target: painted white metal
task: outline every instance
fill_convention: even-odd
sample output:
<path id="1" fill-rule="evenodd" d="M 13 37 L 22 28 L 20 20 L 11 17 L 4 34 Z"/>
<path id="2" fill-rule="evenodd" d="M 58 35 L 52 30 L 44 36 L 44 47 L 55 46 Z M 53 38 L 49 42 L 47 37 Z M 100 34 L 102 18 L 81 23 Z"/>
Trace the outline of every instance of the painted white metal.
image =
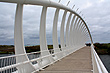
<path id="1" fill-rule="evenodd" d="M 73 13 L 70 13 L 68 19 L 66 27 L 66 47 L 69 47 L 69 31 L 70 21 L 72 14 Z"/>
<path id="2" fill-rule="evenodd" d="M 79 43 L 78 40 L 80 39 L 78 38 L 82 36 L 78 35 L 78 27 L 80 20 L 80 18 L 77 23 L 75 28 L 76 32 L 76 43 L 79 49 L 79 47 L 80 47 L 78 43 Z"/>
<path id="3" fill-rule="evenodd" d="M 56 9 L 56 10 L 53 23 L 53 48 L 59 48 L 58 40 L 57 31 L 58 19 L 59 13 L 59 9 Z M 57 52 L 56 50 L 55 52 Z"/>
<path id="4" fill-rule="evenodd" d="M 76 45 L 76 48 L 80 48 L 79 43 L 78 45 L 79 36 L 80 38 L 83 36 L 79 35 L 78 37 L 78 30 L 77 30 L 80 20 L 80 18 L 79 18 L 75 26 L 74 25 L 75 36 L 74 34 L 75 39 L 76 43 L 75 41 Z M 79 40 L 81 41 L 83 39 Z"/>
<path id="5" fill-rule="evenodd" d="M 80 27 L 82 22 L 80 22 L 77 28 L 77 30 L 78 34 L 77 32 L 78 38 L 78 45 L 82 45 L 81 44 L 81 36 L 82 38 Z M 80 19 L 80 21 L 81 21 L 81 20 Z M 79 47 L 80 47 L 81 46 L 79 46 Z"/>
<path id="6" fill-rule="evenodd" d="M 67 11 L 68 10 L 65 10 L 63 15 L 61 24 L 60 33 L 60 42 L 62 51 L 66 50 L 65 49 L 65 45 L 64 36 L 64 30 L 65 22 Z"/>
<path id="7" fill-rule="evenodd" d="M 71 50 L 68 49 L 70 49 L 69 42 L 69 34 L 70 22 L 72 15 L 72 13 L 70 13 L 67 21 L 66 28 L 66 34 L 65 32 L 66 40 L 66 49 L 67 49 L 69 50 L 65 52 L 66 55 L 70 53 Z"/>
<path id="8" fill-rule="evenodd" d="M 16 57 L 16 63 L 19 63 L 25 61 L 29 61 L 29 59 L 28 59 L 26 54 L 25 55 L 26 52 L 25 53 L 24 43 L 23 34 L 22 23 L 23 9 L 23 4 L 17 4 L 16 14 L 15 19 L 15 30 L 14 34 L 15 42 L 15 53 L 16 55 L 21 54 L 25 54 L 24 56 Z M 33 71 L 34 70 L 35 70 L 32 64 L 31 63 L 27 63 L 29 64 L 22 65 L 16 68 L 21 72 L 19 73 L 29 73 Z"/>
<path id="9" fill-rule="evenodd" d="M 93 68 L 93 73 L 108 73 L 108 72 L 102 62 L 94 49 L 94 47 L 92 43 L 91 46 L 91 52 L 92 56 Z"/>
<path id="10" fill-rule="evenodd" d="M 56 10 L 53 23 L 53 45 L 54 53 L 60 52 L 61 51 L 59 47 L 58 41 L 57 30 L 58 21 L 59 11 L 61 9 L 56 9 Z M 62 57 L 61 54 L 56 55 L 58 54 L 56 54 L 54 58 L 57 59 L 61 58 Z"/>
<path id="11" fill-rule="evenodd" d="M 46 37 L 46 19 L 47 7 L 44 6 L 42 9 L 42 11 L 40 23 L 40 34 L 39 32 L 40 36 L 40 44 L 41 52 L 45 50 L 47 50 L 48 51 Z M 42 56 L 48 55 L 50 53 L 48 52 L 46 53 L 42 53 Z"/>
<path id="12" fill-rule="evenodd" d="M 82 20 L 81 22 L 78 29 L 79 33 L 79 43 L 82 47 L 83 46 L 82 41 L 83 37 L 82 39 L 83 35 L 82 28 Z M 80 38 L 80 36 L 81 36 L 81 37 Z"/>
<path id="13" fill-rule="evenodd" d="M 78 20 L 78 16 L 76 17 L 76 20 L 75 19 L 74 26 L 72 27 L 72 31 L 70 32 L 72 34 L 70 39 L 72 39 L 71 41 L 71 47 L 73 43 L 75 48 L 77 48 L 77 45 L 76 45 L 76 33 L 75 34 L 76 30 L 75 30 L 75 26 L 76 26 Z M 72 38 L 73 38 L 73 39 Z"/>
<path id="14" fill-rule="evenodd" d="M 77 39 L 78 43 L 77 43 L 79 46 L 79 48 L 86 46 L 82 43 L 82 39 L 83 40 L 81 31 L 82 31 L 80 28 L 82 23 L 81 19 L 80 22 L 78 26 L 77 31 L 78 39 L 77 37 L 78 41 Z M 86 42 L 86 41 L 85 40 L 85 42 Z"/>
<path id="15" fill-rule="evenodd" d="M 32 73 L 30 72 L 34 73 L 51 64 L 52 64 L 57 61 L 72 53 L 85 45 L 85 43 L 88 39 L 89 36 L 92 44 L 91 47 L 92 48 L 91 50 L 93 65 L 93 72 L 96 73 L 108 73 L 108 72 L 101 61 L 94 49 L 93 44 L 93 42 L 92 37 L 88 28 L 85 22 L 82 17 L 70 8 L 59 3 L 54 2 L 50 0 L 0 0 L 0 2 L 6 2 L 13 3 L 17 3 L 17 7 L 15 19 L 15 31 L 14 35 L 15 41 L 15 51 L 16 55 L 12 56 L 4 57 L 0 58 L 1 62 L 2 60 L 4 64 L 0 64 L 3 66 L 1 67 L 0 68 L 0 72 L 4 73 L 2 72 L 8 71 L 8 69 L 10 69 L 10 73 Z M 22 28 L 23 4 L 27 4 L 38 5 L 43 6 L 42 11 L 40 23 L 40 52 L 36 52 L 28 53 L 25 52 L 24 44 L 23 33 Z M 46 36 L 46 18 L 47 8 L 50 7 L 56 8 L 56 11 L 54 16 L 53 27 L 53 47 L 54 49 L 50 51 L 54 51 L 54 53 L 50 54 L 50 53 L 48 49 L 47 45 Z M 62 8 L 64 11 L 64 13 L 62 19 L 60 31 L 60 33 L 61 49 L 60 51 L 58 41 L 57 30 L 58 20 L 59 12 Z M 70 14 L 67 21 L 66 28 L 66 43 L 64 43 L 64 29 L 67 12 L 70 12 Z M 5 61 L 9 61 L 15 59 L 16 61 L 15 65 L 13 62 L 9 63 L 9 65 L 4 65 L 6 64 Z M 36 57 L 33 56 L 38 53 L 42 55 L 41 56 L 36 58 Z M 73 15 L 74 15 L 71 22 L 70 22 L 72 14 Z M 17 68 L 17 70 L 13 72 L 14 67 L 15 68 Z M 28 55 L 33 55 L 30 59 Z M 38 62 L 34 64 L 33 63 L 33 62 Z M 74 22 L 74 26 L 73 24 Z M 53 56 L 55 57 L 52 57 Z M 13 59 L 10 59 L 11 58 Z"/>
<path id="16" fill-rule="evenodd" d="M 69 46 L 71 47 L 74 43 L 71 41 L 73 40 L 72 36 L 73 30 L 72 32 L 73 24 L 75 20 L 76 15 L 74 15 L 72 19 L 70 27 L 69 38 L 70 38 L 69 41 Z"/>
<path id="17" fill-rule="evenodd" d="M 40 34 L 39 32 L 40 36 L 40 44 L 41 56 L 49 55 L 50 54 L 48 50 L 46 38 L 46 19 L 47 7 L 45 5 L 42 9 L 41 19 L 40 24 Z M 52 56 L 49 57 L 42 60 L 42 66 L 43 66 L 52 62 L 53 62 Z M 45 50 L 46 50 L 45 52 L 41 52 Z"/>

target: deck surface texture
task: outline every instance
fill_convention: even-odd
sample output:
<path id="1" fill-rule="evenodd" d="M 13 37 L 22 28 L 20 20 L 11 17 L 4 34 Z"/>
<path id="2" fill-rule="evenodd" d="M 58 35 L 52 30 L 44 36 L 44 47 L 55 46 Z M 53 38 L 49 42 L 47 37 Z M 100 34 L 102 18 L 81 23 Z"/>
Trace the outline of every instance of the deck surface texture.
<path id="1" fill-rule="evenodd" d="M 88 46 L 84 47 L 77 51 L 69 55 L 62 59 L 60 60 L 62 61 L 58 61 L 52 65 L 51 65 L 46 68 L 44 69 L 46 70 L 40 71 L 38 72 L 41 73 L 94 73 L 90 70 L 92 70 L 92 62 L 91 55 L 91 51 L 90 47 L 86 47 Z"/>

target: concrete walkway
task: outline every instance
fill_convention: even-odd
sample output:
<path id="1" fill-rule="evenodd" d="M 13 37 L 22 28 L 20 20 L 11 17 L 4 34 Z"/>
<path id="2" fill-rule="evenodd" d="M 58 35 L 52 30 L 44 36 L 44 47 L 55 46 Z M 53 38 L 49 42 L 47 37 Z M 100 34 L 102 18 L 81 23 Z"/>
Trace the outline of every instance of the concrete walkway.
<path id="1" fill-rule="evenodd" d="M 50 67 L 45 68 L 45 70 L 43 71 L 38 72 L 41 73 L 94 73 L 90 70 L 92 70 L 92 64 L 91 55 L 91 51 L 90 47 L 86 47 L 82 48 L 79 50 L 75 52 L 64 58 L 60 61 L 57 62 L 53 65 L 48 66 Z"/>

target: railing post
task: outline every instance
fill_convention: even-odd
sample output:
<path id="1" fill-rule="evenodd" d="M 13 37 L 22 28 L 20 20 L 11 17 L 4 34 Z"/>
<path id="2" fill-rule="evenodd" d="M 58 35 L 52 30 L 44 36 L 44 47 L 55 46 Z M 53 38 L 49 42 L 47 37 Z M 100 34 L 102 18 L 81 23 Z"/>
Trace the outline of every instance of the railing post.
<path id="1" fill-rule="evenodd" d="M 59 10 L 61 10 L 57 8 L 54 16 L 53 27 L 53 45 L 54 53 L 57 53 L 54 58 L 54 59 L 58 60 L 57 59 L 61 58 L 61 54 L 59 53 L 57 52 L 60 52 L 60 50 L 58 42 L 57 29 L 58 22 Z"/>
<path id="2" fill-rule="evenodd" d="M 72 33 L 73 28 L 73 24 L 75 20 L 76 15 L 74 15 L 71 22 L 70 26 L 69 37 L 69 45 L 70 49 L 72 49 L 74 50 L 74 46 L 73 48 L 74 43 L 72 41 L 74 37 L 72 37 L 72 35 L 73 31 Z M 74 51 L 70 50 L 70 52 L 72 52 Z"/>
<path id="3" fill-rule="evenodd" d="M 50 54 L 47 46 L 46 35 L 46 19 L 47 7 L 45 6 L 43 6 L 42 11 L 40 23 L 40 34 L 39 32 L 40 36 L 40 45 L 41 55 L 42 57 L 48 55 L 50 55 L 48 58 L 42 59 L 42 66 L 44 66 L 52 62 L 53 62 L 53 60 L 51 54 Z M 44 51 L 45 51 L 45 52 L 44 53 Z"/>
<path id="4" fill-rule="evenodd" d="M 82 41 L 81 42 L 82 38 L 82 35 L 81 30 L 82 32 L 81 27 L 82 21 L 80 20 L 81 21 L 80 24 L 79 24 L 77 29 L 78 33 L 77 32 L 78 36 L 78 43 L 80 48 L 83 47 L 81 43 Z"/>
<path id="5" fill-rule="evenodd" d="M 68 10 L 65 10 L 63 15 L 61 24 L 60 33 L 60 38 L 61 48 L 63 52 L 63 53 L 65 57 L 64 49 L 65 51 L 65 47 L 64 34 L 64 30 L 65 22 L 67 11 Z"/>
<path id="6" fill-rule="evenodd" d="M 69 44 L 69 31 L 70 21 L 72 14 L 73 13 L 70 13 L 68 19 L 66 27 L 66 45 L 68 48 Z"/>
<path id="7" fill-rule="evenodd" d="M 12 72 L 13 67 L 14 68 L 17 68 L 16 72 L 19 73 L 29 73 L 38 71 L 43 68 L 47 66 L 73 52 L 74 51 L 78 50 L 81 47 L 83 47 L 88 38 L 87 37 L 89 36 L 91 40 L 92 45 L 91 46 L 91 52 L 93 64 L 93 73 L 108 73 L 108 72 L 97 54 L 95 50 L 94 50 L 92 37 L 88 28 L 88 27 L 83 19 L 80 15 L 75 12 L 71 9 L 58 3 L 53 2 L 49 0 L 44 1 L 40 0 L 0 0 L 0 2 L 18 3 L 17 6 L 16 10 L 15 23 L 14 33 L 14 37 L 15 53 L 17 55 L 12 56 L 4 57 L 1 58 L 1 61 L 4 61 L 3 64 L 2 66 L 1 64 L 0 72 Z M 23 31 L 22 19 L 23 15 L 23 4 L 26 4 L 39 5 L 43 6 L 42 11 L 40 23 L 40 43 L 41 57 L 37 58 L 36 60 L 35 56 L 34 59 L 29 60 L 29 59 L 26 53 L 24 44 Z M 54 16 L 53 27 L 53 42 L 54 54 L 51 55 L 49 52 L 47 45 L 46 34 L 46 20 L 47 6 L 52 7 L 53 7 L 57 8 Z M 61 50 L 59 48 L 57 32 L 57 28 L 58 22 L 59 10 L 61 9 L 65 10 L 63 15 L 61 24 L 60 33 L 60 37 L 62 53 Z M 66 28 L 66 42 L 65 44 L 64 37 L 64 29 L 67 12 L 68 11 L 70 12 L 67 23 Z M 9 62 L 14 59 L 15 57 L 16 59 L 16 64 L 12 64 L 12 61 L 8 66 L 6 62 L 5 64 L 5 61 Z M 71 24 L 70 22 L 72 14 L 74 14 L 73 18 L 72 19 Z M 32 53 L 28 53 L 28 55 L 36 53 L 38 53 L 39 52 L 36 52 Z M 38 63 L 33 65 L 32 62 L 36 62 Z M 52 55 L 55 55 L 55 57 L 52 57 Z M 68 6 L 69 2 L 68 2 L 67 6 Z M 60 2 L 62 0 L 58 1 Z M 77 8 L 76 12 L 78 10 Z M 70 49 L 69 51 L 67 50 Z M 81 20 L 81 24 L 80 22 Z M 73 24 L 74 22 L 74 26 Z M 65 45 L 66 43 L 66 47 Z M 75 48 L 77 49 L 74 49 Z M 57 53 L 59 54 L 56 54 Z M 56 57 L 58 58 L 55 58 Z"/>
<path id="8" fill-rule="evenodd" d="M 82 38 L 81 36 L 82 41 L 81 42 L 83 47 L 84 45 L 86 35 L 84 29 L 85 26 L 83 22 L 82 23 L 82 24 L 80 28 L 81 34 Z"/>
<path id="9" fill-rule="evenodd" d="M 79 31 L 78 33 L 78 28 L 80 21 L 80 17 L 76 25 L 75 29 L 77 34 L 76 35 L 76 42 L 79 49 L 80 49 L 79 42 L 78 43 L 79 39 L 80 38 L 83 36 L 79 36 L 82 34 L 78 35 Z"/>
<path id="10" fill-rule="evenodd" d="M 23 12 L 23 4 L 17 4 L 16 13 L 15 20 L 15 24 L 14 28 L 15 26 L 14 31 L 14 39 L 15 49 L 15 53 L 16 55 L 21 54 L 26 54 L 22 56 L 16 58 L 16 63 L 24 62 L 25 61 L 29 61 L 29 60 L 25 51 L 24 43 L 23 34 L 22 22 Z M 32 64 L 30 63 L 23 65 L 17 67 L 18 71 L 18 72 L 23 73 L 30 73 L 35 70 Z"/>
<path id="11" fill-rule="evenodd" d="M 72 34 L 70 39 L 72 39 L 72 40 L 70 40 L 73 44 L 70 44 L 73 45 L 74 44 L 75 49 L 77 50 L 77 46 L 76 46 L 76 30 L 75 30 L 75 27 L 78 20 L 78 16 L 76 17 L 76 20 L 75 19 L 74 26 L 72 27 L 72 30 L 71 32 Z M 72 38 L 73 38 L 73 39 Z"/>
<path id="12" fill-rule="evenodd" d="M 66 47 L 68 50 L 69 50 L 67 53 L 65 54 L 69 54 L 69 51 L 71 50 L 68 49 L 70 49 L 69 44 L 69 33 L 70 21 L 72 14 L 73 13 L 70 13 L 67 21 L 66 30 Z"/>
<path id="13" fill-rule="evenodd" d="M 87 36 L 86 38 L 88 31 L 84 29 L 86 29 L 86 27 L 83 23 L 84 26 L 82 30 L 83 35 L 82 33 L 83 36 L 83 42 L 81 43 L 85 43 Z"/>

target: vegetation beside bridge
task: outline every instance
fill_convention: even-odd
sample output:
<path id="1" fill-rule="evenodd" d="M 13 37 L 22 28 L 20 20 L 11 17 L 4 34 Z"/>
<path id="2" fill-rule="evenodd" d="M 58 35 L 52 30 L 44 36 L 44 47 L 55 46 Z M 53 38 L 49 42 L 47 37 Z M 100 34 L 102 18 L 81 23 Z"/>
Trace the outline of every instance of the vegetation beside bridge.
<path id="1" fill-rule="evenodd" d="M 99 55 L 110 55 L 110 43 L 96 43 L 95 42 L 94 47 L 96 51 Z M 90 44 L 85 44 L 88 46 L 92 45 L 89 43 Z"/>
<path id="2" fill-rule="evenodd" d="M 94 46 L 96 51 L 99 55 L 103 55 L 106 54 L 110 55 L 110 43 L 95 43 Z M 12 45 L 0 45 L 0 54 L 14 54 L 14 46 Z M 27 53 L 33 52 L 40 51 L 40 45 L 35 45 L 37 46 L 26 46 L 25 48 Z M 53 45 L 48 45 L 48 49 L 53 49 Z M 92 44 L 89 43 L 85 45 L 89 46 Z M 60 44 L 59 47 L 61 47 Z"/>

